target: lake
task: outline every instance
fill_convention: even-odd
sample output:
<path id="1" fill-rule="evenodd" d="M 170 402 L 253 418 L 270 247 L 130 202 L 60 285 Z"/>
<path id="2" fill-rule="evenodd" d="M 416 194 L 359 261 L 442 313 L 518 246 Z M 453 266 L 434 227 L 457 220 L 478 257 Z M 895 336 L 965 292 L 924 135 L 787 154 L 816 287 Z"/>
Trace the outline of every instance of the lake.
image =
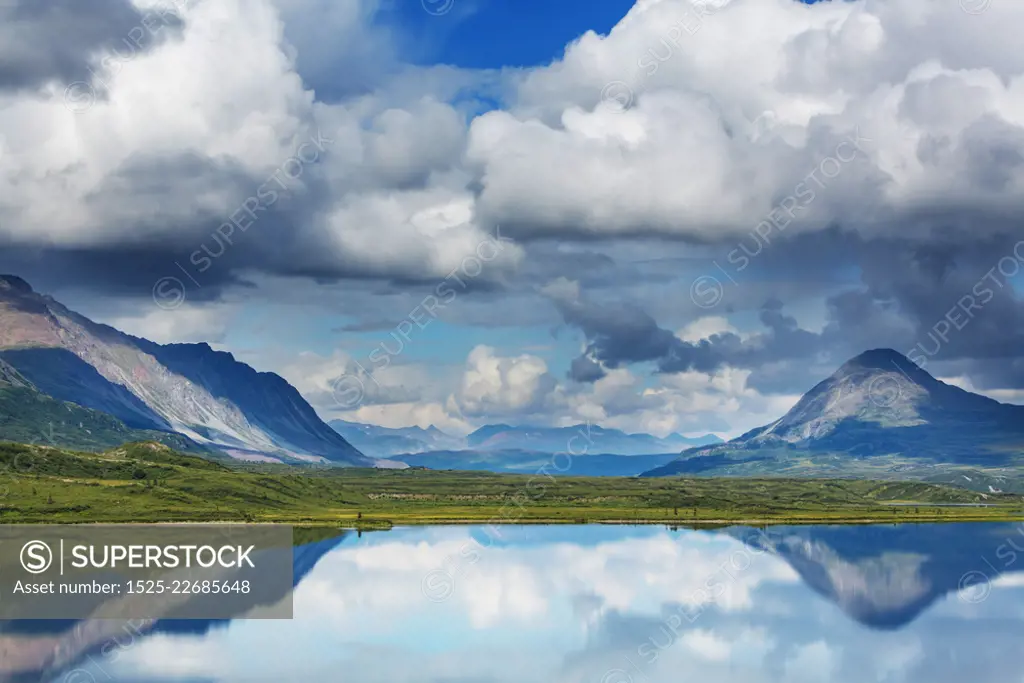
<path id="1" fill-rule="evenodd" d="M 7 623 L 0 641 L 1 680 L 54 680 L 69 683 L 122 682 L 368 682 L 651 683 L 693 681 L 973 682 L 1024 681 L 1019 653 L 1024 613 L 1024 524 L 952 524 L 923 525 L 733 528 L 704 531 L 648 526 L 417 527 L 342 536 L 297 548 L 293 621 L 269 621 L 42 624 L 38 622 Z"/>

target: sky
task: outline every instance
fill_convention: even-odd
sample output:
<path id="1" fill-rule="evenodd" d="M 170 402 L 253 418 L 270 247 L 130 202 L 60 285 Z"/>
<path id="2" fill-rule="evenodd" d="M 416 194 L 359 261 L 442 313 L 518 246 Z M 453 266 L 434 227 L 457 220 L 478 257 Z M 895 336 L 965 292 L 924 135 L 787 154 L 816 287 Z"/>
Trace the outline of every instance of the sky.
<path id="1" fill-rule="evenodd" d="M 487 423 L 569 425 L 587 421 L 632 432 L 735 435 L 778 418 L 806 391 L 852 357 L 870 348 L 893 347 L 944 380 L 1007 402 L 1024 403 L 1024 56 L 1016 43 L 1024 5 L 997 0 L 864 0 L 803 3 L 792 0 L 501 1 L 497 0 L 92 0 L 13 0 L 0 7 L 0 272 L 15 274 L 93 319 L 162 343 L 203 341 L 293 383 L 325 418 L 466 432 Z"/>

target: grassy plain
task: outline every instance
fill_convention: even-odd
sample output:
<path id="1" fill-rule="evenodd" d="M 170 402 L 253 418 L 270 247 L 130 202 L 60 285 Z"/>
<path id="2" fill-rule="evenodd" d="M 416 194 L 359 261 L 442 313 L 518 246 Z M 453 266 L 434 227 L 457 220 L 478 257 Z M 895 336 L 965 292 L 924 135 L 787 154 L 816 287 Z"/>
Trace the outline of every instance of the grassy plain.
<path id="1" fill-rule="evenodd" d="M 906 482 L 829 479 L 558 477 L 430 470 L 298 469 L 281 466 L 236 466 L 181 454 L 157 443 L 137 443 L 98 454 L 19 444 L 0 444 L 0 523 L 161 522 L 244 521 L 386 529 L 392 525 L 470 523 L 611 523 L 722 524 L 914 522 L 1024 520 L 1024 496 L 981 493 L 951 486 Z"/>

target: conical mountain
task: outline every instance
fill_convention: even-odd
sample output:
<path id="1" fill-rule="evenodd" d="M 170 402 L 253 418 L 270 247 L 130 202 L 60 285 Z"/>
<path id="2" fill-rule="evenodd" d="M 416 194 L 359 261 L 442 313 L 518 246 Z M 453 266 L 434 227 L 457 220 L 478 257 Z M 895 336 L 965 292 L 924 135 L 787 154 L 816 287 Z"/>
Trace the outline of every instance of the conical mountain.
<path id="1" fill-rule="evenodd" d="M 723 445 L 684 450 L 681 458 L 646 474 L 653 476 L 688 473 L 728 475 L 782 474 L 800 476 L 888 476 L 896 473 L 927 474 L 911 470 L 928 465 L 988 468 L 1009 466 L 1024 461 L 1024 407 L 1004 404 L 941 382 L 901 354 L 891 349 L 874 349 L 853 358 L 807 392 L 789 412 L 771 424 L 753 430 Z"/>
<path id="2" fill-rule="evenodd" d="M 934 604 L 951 594 L 960 593 L 966 601 L 972 600 L 972 589 L 984 592 L 989 589 L 980 582 L 996 580 L 1006 572 L 1017 582 L 1024 567 L 998 560 L 998 566 L 984 559 L 1007 555 L 1010 545 L 1024 542 L 1024 528 L 1017 524 L 960 524 L 896 525 L 776 526 L 763 529 L 732 527 L 724 532 L 760 550 L 769 552 L 785 560 L 812 589 L 837 605 L 843 612 L 860 623 L 873 629 L 896 630 L 906 626 Z"/>

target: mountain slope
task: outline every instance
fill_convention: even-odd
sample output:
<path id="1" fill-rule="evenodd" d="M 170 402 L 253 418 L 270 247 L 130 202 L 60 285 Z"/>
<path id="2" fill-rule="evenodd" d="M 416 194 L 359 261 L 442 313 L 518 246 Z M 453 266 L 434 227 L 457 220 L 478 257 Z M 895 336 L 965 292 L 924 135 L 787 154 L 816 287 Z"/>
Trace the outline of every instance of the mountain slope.
<path id="1" fill-rule="evenodd" d="M 72 403 L 55 399 L 41 392 L 12 367 L 0 359 L 0 441 L 56 446 L 74 449 L 96 451 L 120 445 L 128 441 L 155 440 L 182 451 L 195 451 L 200 449 L 187 438 L 173 433 L 131 428 L 113 416 Z"/>
<path id="2" fill-rule="evenodd" d="M 180 344 L 160 345 L 138 338 L 139 347 L 150 354 L 168 370 L 204 389 L 218 401 L 226 401 L 238 408 L 252 426 L 271 437 L 276 445 L 303 453 L 331 455 L 335 458 L 364 460 L 361 453 L 340 435 L 321 420 L 314 410 L 285 379 L 274 373 L 258 372 L 246 364 L 238 362 L 230 353 L 215 351 L 207 344 Z"/>
<path id="3" fill-rule="evenodd" d="M 226 354 L 218 354 L 205 345 L 160 345 L 126 335 L 110 327 L 96 323 L 72 311 L 51 298 L 36 293 L 20 278 L 0 275 L 0 359 L 51 397 L 108 413 L 130 426 L 179 433 L 198 443 L 219 448 L 238 458 L 270 458 L 286 462 L 321 461 L 367 466 L 375 464 L 322 422 L 297 392 L 277 375 L 257 372 Z"/>
<path id="4" fill-rule="evenodd" d="M 652 477 L 675 474 L 737 475 L 770 474 L 834 476 L 887 475 L 923 478 L 937 475 L 936 464 L 948 469 L 1016 467 L 1024 462 L 1024 407 L 1004 404 L 943 383 L 894 350 L 882 349 L 866 352 L 843 365 L 832 376 L 815 386 L 782 418 L 722 445 L 686 450 L 679 459 L 645 474 Z"/>

